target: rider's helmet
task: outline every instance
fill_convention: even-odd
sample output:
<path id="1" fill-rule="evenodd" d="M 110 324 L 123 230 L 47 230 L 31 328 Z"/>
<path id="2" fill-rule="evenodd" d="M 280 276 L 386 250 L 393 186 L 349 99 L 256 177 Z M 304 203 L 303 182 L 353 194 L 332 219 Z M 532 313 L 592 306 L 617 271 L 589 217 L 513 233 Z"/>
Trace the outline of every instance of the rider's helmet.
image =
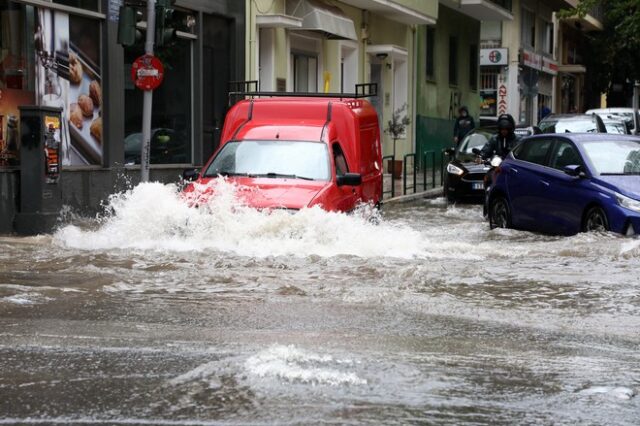
<path id="1" fill-rule="evenodd" d="M 502 130 L 508 130 L 509 134 L 513 132 L 515 128 L 515 121 L 511 115 L 509 114 L 502 114 L 498 117 L 497 126 L 499 131 Z"/>

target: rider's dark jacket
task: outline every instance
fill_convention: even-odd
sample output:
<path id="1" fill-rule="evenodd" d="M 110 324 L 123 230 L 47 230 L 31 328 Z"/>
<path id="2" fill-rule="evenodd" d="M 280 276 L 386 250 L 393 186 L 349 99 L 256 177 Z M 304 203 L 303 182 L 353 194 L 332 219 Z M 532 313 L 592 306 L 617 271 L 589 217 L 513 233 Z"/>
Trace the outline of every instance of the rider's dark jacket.
<path id="1" fill-rule="evenodd" d="M 506 138 L 503 138 L 500 133 L 492 136 L 483 147 L 481 150 L 481 156 L 485 159 L 489 159 L 495 155 L 497 155 L 504 159 L 513 148 L 517 145 L 521 138 L 512 132 L 508 134 Z"/>

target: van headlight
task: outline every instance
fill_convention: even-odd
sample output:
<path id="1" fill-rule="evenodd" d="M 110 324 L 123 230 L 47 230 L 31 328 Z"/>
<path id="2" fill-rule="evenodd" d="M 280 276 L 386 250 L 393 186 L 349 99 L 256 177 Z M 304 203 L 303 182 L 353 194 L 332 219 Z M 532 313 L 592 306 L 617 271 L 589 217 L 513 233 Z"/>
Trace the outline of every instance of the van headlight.
<path id="1" fill-rule="evenodd" d="M 615 193 L 616 199 L 619 205 L 623 207 L 636 212 L 640 212 L 640 201 L 633 199 L 618 193 Z"/>
<path id="2" fill-rule="evenodd" d="M 447 172 L 452 174 L 460 176 L 461 175 L 464 173 L 464 170 L 450 163 L 447 166 Z"/>

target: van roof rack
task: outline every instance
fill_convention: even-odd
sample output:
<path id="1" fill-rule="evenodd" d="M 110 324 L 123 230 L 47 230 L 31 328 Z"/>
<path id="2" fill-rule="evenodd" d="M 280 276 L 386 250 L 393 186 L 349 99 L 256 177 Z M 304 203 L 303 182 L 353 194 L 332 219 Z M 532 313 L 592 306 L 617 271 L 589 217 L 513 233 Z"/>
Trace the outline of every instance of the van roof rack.
<path id="1" fill-rule="evenodd" d="M 326 98 L 357 99 L 378 96 L 377 83 L 369 83 L 355 84 L 355 93 L 325 93 L 303 92 L 262 91 L 258 90 L 258 80 L 249 80 L 247 81 L 233 81 L 229 82 L 229 105 L 235 103 L 238 98 L 247 96 L 254 97 L 303 97 Z"/>

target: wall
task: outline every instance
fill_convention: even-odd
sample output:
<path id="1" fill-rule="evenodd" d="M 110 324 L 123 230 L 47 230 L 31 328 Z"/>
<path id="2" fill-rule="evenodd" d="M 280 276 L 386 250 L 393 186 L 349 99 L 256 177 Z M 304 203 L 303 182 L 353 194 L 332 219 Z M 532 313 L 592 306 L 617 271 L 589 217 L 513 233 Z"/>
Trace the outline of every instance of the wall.
<path id="1" fill-rule="evenodd" d="M 420 26 L 418 36 L 418 73 L 417 106 L 418 120 L 416 128 L 417 138 L 417 151 L 439 150 L 452 144 L 453 122 L 459 106 L 466 105 L 469 109 L 470 114 L 477 119 L 479 115 L 479 82 L 473 90 L 469 83 L 469 46 L 474 44 L 480 47 L 480 21 L 471 18 L 441 5 L 435 32 L 435 77 L 431 80 L 427 80 L 425 69 L 426 65 L 426 26 Z M 449 85 L 449 36 L 458 36 L 458 85 Z"/>

